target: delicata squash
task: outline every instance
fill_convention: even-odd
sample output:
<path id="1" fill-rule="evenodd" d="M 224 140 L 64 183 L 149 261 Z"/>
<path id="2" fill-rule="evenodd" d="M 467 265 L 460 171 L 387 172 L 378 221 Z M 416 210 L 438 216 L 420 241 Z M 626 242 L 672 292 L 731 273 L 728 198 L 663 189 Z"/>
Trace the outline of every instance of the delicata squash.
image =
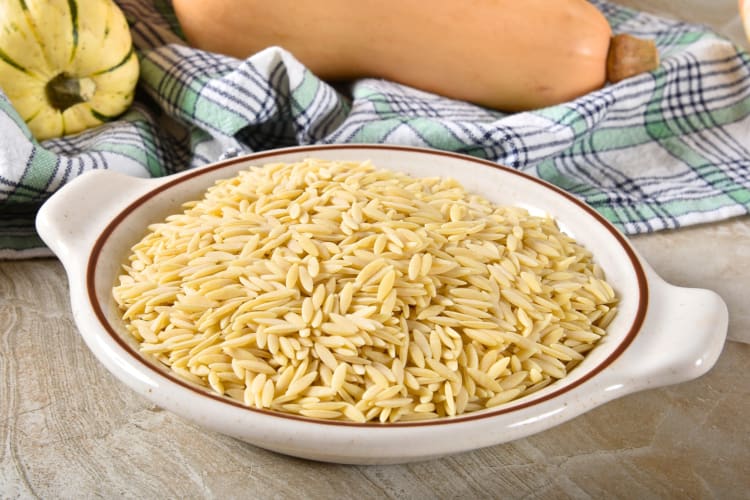
<path id="1" fill-rule="evenodd" d="M 379 0 L 325 0 L 317 2 L 246 0 L 173 0 L 174 8 L 188 42 L 199 48 L 242 58 L 270 46 L 283 46 L 322 79 L 342 80 L 364 77 L 384 78 L 435 93 L 506 111 L 528 110 L 565 102 L 602 87 L 608 81 L 617 81 L 654 68 L 659 64 L 655 43 L 624 35 L 613 36 L 606 18 L 587 0 Z"/>
<path id="2" fill-rule="evenodd" d="M 131 35 L 124 15 L 112 0 L 0 0 L 0 87 L 36 138 L 41 140 L 79 132 L 87 128 L 96 126 L 121 114 L 131 104 L 139 73 L 138 59 L 132 47 Z"/>

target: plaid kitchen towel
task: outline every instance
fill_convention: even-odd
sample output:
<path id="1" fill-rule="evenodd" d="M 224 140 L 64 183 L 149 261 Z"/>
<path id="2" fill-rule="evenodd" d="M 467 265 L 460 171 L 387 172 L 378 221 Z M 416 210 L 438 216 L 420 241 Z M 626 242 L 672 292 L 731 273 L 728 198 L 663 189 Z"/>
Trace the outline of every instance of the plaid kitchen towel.
<path id="1" fill-rule="evenodd" d="M 336 88 L 320 80 L 284 50 L 271 47 L 243 61 L 189 48 L 182 40 L 168 1 L 118 0 L 129 21 L 141 63 L 139 91 L 133 106 L 116 121 L 71 137 L 36 143 L 5 97 L 0 93 L 0 258 L 18 258 L 49 254 L 33 231 L 33 217 L 40 204 L 59 187 L 89 169 L 111 168 L 136 176 L 160 176 L 241 153 L 300 144 L 329 143 L 385 143 L 438 148 L 490 159 L 548 180 L 583 199 L 628 234 L 651 232 L 747 214 L 750 208 L 750 55 L 704 27 L 659 18 L 602 1 L 594 2 L 608 18 L 614 31 L 655 39 L 663 59 L 658 70 L 611 85 L 569 103 L 525 113 L 505 114 L 381 80 L 364 79 Z"/>

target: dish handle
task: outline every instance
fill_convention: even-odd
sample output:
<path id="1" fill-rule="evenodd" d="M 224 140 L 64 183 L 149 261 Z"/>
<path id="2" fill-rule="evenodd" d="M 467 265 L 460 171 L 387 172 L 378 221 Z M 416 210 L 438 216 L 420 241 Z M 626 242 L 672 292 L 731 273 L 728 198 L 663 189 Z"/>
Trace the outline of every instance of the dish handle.
<path id="1" fill-rule="evenodd" d="M 724 346 L 728 329 L 728 309 L 722 298 L 712 290 L 680 287 L 669 284 L 652 272 L 649 281 L 650 295 L 647 315 L 643 327 L 631 345 L 614 364 L 605 391 L 630 393 L 640 390 L 685 382 L 702 376 L 714 366 Z"/>
<path id="2" fill-rule="evenodd" d="M 140 194 L 144 194 L 163 181 L 163 178 L 155 179 L 134 177 L 110 170 L 92 170 L 81 175 L 62 187 L 43 204 L 38 212 L 35 222 L 37 231 L 44 242 L 58 258 L 67 264 L 85 258 L 91 245 L 115 215 L 128 205 Z"/>

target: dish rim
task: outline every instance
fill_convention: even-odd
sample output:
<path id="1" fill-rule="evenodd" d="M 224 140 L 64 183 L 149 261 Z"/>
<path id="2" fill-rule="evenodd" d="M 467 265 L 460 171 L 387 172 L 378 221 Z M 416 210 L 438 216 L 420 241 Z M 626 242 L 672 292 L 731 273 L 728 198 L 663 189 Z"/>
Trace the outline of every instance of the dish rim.
<path id="1" fill-rule="evenodd" d="M 207 397 L 215 402 L 270 417 L 278 417 L 310 424 L 381 429 L 396 427 L 421 427 L 463 423 L 475 420 L 483 420 L 518 411 L 546 402 L 569 392 L 590 380 L 611 365 L 630 345 L 640 332 L 645 320 L 649 299 L 649 288 L 646 273 L 638 257 L 624 235 L 596 210 L 571 194 L 548 182 L 515 169 L 484 159 L 454 152 L 407 146 L 362 144 L 337 144 L 300 146 L 269 150 L 240 156 L 216 162 L 177 174 L 174 178 L 166 180 L 137 197 L 118 212 L 97 236 L 86 261 L 85 274 L 86 296 L 100 325 L 117 346 L 149 371 L 152 376 L 163 378 L 200 396 Z M 494 168 L 536 183 L 581 208 L 607 230 L 627 256 L 638 285 L 638 302 L 630 327 L 622 339 L 606 357 L 576 380 L 567 383 L 545 395 L 515 404 L 511 401 L 496 408 L 429 420 L 385 423 L 375 422 L 355 422 L 314 418 L 271 410 L 252 407 L 194 384 L 168 371 L 168 367 L 159 367 L 128 344 L 109 321 L 96 292 L 96 275 L 97 263 L 108 240 L 128 216 L 149 200 L 179 184 L 238 163 L 259 161 L 269 157 L 336 149 L 342 150 L 361 149 L 371 149 L 442 156 Z"/>

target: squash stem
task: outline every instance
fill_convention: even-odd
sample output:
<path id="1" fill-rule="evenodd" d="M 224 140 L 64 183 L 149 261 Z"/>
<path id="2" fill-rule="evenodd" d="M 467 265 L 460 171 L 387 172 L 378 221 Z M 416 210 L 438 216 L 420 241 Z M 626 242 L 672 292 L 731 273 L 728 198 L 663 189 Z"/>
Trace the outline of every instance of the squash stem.
<path id="1" fill-rule="evenodd" d="M 45 90 L 47 99 L 51 106 L 60 111 L 64 111 L 73 105 L 88 101 L 94 95 L 96 86 L 93 80 L 89 78 L 77 78 L 69 75 L 63 72 L 59 74 L 47 83 Z"/>
<path id="2" fill-rule="evenodd" d="M 654 41 L 641 39 L 627 34 L 618 34 L 611 38 L 607 59 L 606 69 L 607 73 L 607 81 L 614 83 L 638 74 L 655 70 L 659 64 L 659 54 Z"/>

